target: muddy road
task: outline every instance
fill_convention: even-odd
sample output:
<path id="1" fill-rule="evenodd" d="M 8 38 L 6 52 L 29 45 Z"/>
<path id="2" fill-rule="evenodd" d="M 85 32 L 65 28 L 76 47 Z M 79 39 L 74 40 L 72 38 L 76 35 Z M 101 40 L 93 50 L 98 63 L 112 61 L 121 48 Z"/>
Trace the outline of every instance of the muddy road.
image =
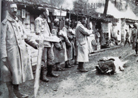
<path id="1" fill-rule="evenodd" d="M 56 74 L 57 72 L 60 76 L 57 78 L 48 78 L 51 80 L 47 83 L 40 81 L 40 87 L 39 89 L 37 98 L 138 98 L 138 64 L 137 59 L 138 61 L 138 56 L 136 56 L 134 50 L 130 49 L 132 48 L 128 46 L 125 47 L 117 48 L 118 49 L 107 50 L 102 52 L 91 54 L 89 63 L 85 63 L 85 67 L 89 69 L 89 72 L 85 73 L 81 73 L 77 71 L 77 65 L 64 71 L 55 71 Z M 121 56 L 125 59 L 123 60 L 128 60 L 130 61 L 126 64 L 125 65 L 125 70 L 118 74 L 110 75 L 100 75 L 96 74 L 96 71 L 94 70 L 98 60 L 104 56 Z M 34 81 L 33 80 L 25 83 L 20 86 L 23 93 L 25 93 L 29 94 L 30 97 L 28 98 L 32 98 L 33 96 L 33 83 Z M 3 98 L 7 98 L 8 92 L 6 87 L 5 84 L 1 83 L 0 87 L 2 91 L 1 96 Z"/>

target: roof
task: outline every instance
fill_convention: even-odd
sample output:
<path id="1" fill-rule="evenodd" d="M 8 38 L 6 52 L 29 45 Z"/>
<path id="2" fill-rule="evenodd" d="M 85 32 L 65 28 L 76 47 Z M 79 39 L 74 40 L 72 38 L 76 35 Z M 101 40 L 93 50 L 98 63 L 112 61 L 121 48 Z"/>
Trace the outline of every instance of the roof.
<path id="1" fill-rule="evenodd" d="M 131 10 L 130 6 L 129 5 L 126 11 L 119 11 L 114 5 L 114 4 L 109 1 L 108 9 L 107 13 L 108 15 L 112 15 L 116 18 L 125 18 L 129 19 L 138 20 L 138 18 L 135 13 Z M 103 13 L 104 9 L 104 7 L 103 7 L 96 9 L 96 12 Z"/>
<path id="2" fill-rule="evenodd" d="M 59 10 L 66 11 L 66 9 L 60 8 L 55 7 L 55 6 L 50 4 L 50 0 L 5 0 L 10 2 L 10 1 L 14 2 L 13 1 L 17 4 L 19 5 L 17 6 L 23 7 L 27 8 L 26 7 L 37 9 L 39 7 L 41 7 L 48 8 L 51 13 L 52 11 L 53 13 L 54 9 Z M 4 0 L 3 2 L 5 2 Z"/>
<path id="3" fill-rule="evenodd" d="M 50 4 L 50 0 L 12 0 L 15 2 L 19 2 L 29 4 Z"/>

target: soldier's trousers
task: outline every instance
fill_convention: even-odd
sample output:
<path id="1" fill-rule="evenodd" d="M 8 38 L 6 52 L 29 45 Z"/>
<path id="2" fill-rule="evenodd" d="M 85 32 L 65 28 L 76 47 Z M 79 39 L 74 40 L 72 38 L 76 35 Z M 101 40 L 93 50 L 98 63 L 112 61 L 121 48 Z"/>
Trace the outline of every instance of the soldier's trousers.
<path id="1" fill-rule="evenodd" d="M 54 64 L 53 60 L 54 62 L 54 58 L 53 47 L 44 47 L 43 52 L 42 58 L 42 62 L 43 62 L 45 63 L 41 66 L 46 67 L 48 65 L 49 66 L 53 66 Z"/>

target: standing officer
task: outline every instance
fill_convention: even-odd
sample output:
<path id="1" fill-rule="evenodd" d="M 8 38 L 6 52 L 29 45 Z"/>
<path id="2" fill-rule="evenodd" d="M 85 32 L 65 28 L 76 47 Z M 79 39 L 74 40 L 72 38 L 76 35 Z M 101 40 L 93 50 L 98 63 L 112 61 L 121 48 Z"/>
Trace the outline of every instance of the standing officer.
<path id="1" fill-rule="evenodd" d="M 130 46 L 129 37 L 129 33 L 126 28 L 125 32 L 126 30 L 126 37 L 125 41 L 124 46 L 128 43 Z"/>
<path id="2" fill-rule="evenodd" d="M 3 63 L 2 68 L 2 77 L 3 82 L 6 82 L 8 88 L 9 94 L 9 98 L 14 98 L 16 94 L 16 98 L 28 98 L 28 95 L 22 94 L 20 93 L 19 89 L 19 85 L 22 83 L 27 81 L 28 80 L 32 80 L 33 78 L 32 68 L 28 53 L 26 44 L 25 42 L 29 43 L 36 48 L 37 48 L 37 44 L 29 40 L 25 33 L 26 33 L 23 28 L 21 21 L 20 22 L 16 16 L 17 12 L 17 6 L 15 3 L 11 2 L 9 2 L 8 5 L 8 12 L 9 12 L 5 20 L 2 21 L 2 25 L 1 38 L 1 55 Z"/>
<path id="3" fill-rule="evenodd" d="M 136 54 L 137 56 L 138 52 L 138 24 L 135 23 L 134 25 L 135 29 L 135 37 L 133 38 L 136 38 L 132 40 L 135 42 L 133 42 L 135 46 L 134 46 Z"/>
<path id="4" fill-rule="evenodd" d="M 89 55 L 88 46 L 87 38 L 91 33 L 92 35 L 92 30 L 90 29 L 89 31 L 85 26 L 84 28 L 85 21 L 85 17 L 82 17 L 81 21 L 78 22 L 76 29 L 76 37 L 77 51 L 77 60 L 79 64 L 78 65 L 78 70 L 81 72 L 87 72 L 87 71 L 84 67 L 84 62 L 88 62 L 89 60 L 88 53 Z"/>

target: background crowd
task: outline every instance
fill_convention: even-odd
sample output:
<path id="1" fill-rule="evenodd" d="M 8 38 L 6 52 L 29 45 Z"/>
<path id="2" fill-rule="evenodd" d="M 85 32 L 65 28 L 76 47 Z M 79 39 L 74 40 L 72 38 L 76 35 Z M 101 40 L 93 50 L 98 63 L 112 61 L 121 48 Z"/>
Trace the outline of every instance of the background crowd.
<path id="1" fill-rule="evenodd" d="M 93 26 L 91 18 L 89 16 L 81 15 L 77 20 L 73 20 L 69 18 L 62 17 L 58 18 L 54 17 L 50 17 L 48 9 L 40 7 L 38 8 L 38 12 L 35 18 L 34 23 L 34 32 L 33 34 L 29 33 L 26 32 L 20 20 L 21 19 L 17 17 L 17 11 L 18 9 L 16 3 L 8 3 L 8 13 L 6 17 L 2 22 L 1 41 L 1 54 L 3 64 L 2 69 L 2 79 L 7 85 L 9 92 L 9 96 L 13 96 L 14 93 L 18 98 L 27 98 L 28 96 L 20 93 L 19 88 L 19 84 L 20 84 L 28 80 L 30 80 L 34 78 L 32 67 L 31 56 L 29 56 L 29 51 L 28 49 L 29 45 L 35 49 L 37 50 L 39 47 L 39 42 L 36 41 L 35 38 L 43 39 L 47 37 L 57 36 L 61 41 L 59 42 L 44 41 L 43 44 L 43 48 L 41 68 L 40 79 L 45 82 L 47 82 L 50 80 L 46 77 L 57 77 L 60 75 L 53 73 L 53 70 L 59 71 L 63 71 L 67 69 L 64 68 L 69 68 L 75 66 L 73 65 L 78 65 L 78 71 L 83 72 L 87 72 L 88 70 L 84 68 L 84 63 L 89 61 L 89 53 L 92 53 L 93 51 L 101 48 L 101 45 L 105 46 L 106 45 L 108 46 L 112 43 L 109 43 L 109 38 L 109 34 L 106 35 L 106 33 L 102 33 L 101 26 L 97 25 Z M 125 46 L 127 43 L 131 44 L 132 42 L 132 48 L 135 49 L 137 55 L 138 45 L 138 37 L 137 26 L 138 25 L 134 24 L 128 28 L 132 30 L 130 34 L 127 27 L 125 30 L 124 43 Z M 110 41 L 114 40 L 115 44 L 118 45 L 121 43 L 121 38 L 117 34 L 120 35 L 118 30 L 115 36 L 114 33 L 110 35 L 112 37 Z"/>

